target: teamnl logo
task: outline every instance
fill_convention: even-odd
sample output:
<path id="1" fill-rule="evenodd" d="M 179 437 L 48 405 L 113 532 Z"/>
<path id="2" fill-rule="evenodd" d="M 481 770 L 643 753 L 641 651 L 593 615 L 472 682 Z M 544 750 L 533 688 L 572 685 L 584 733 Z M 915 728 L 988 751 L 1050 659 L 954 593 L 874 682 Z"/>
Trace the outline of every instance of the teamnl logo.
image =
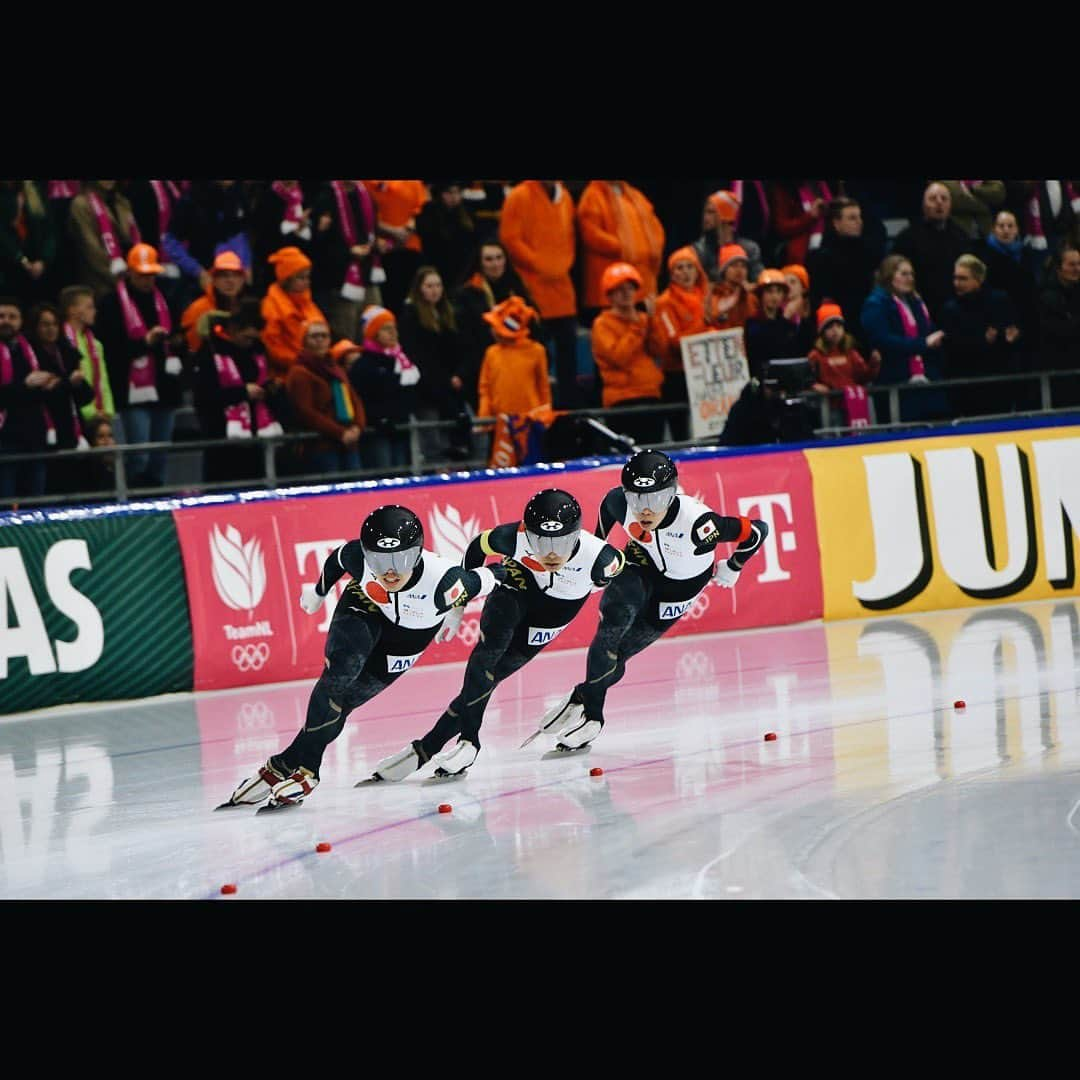
<path id="1" fill-rule="evenodd" d="M 255 611 L 265 594 L 267 581 L 264 556 L 258 539 L 253 536 L 245 542 L 240 532 L 233 525 L 227 525 L 223 534 L 215 524 L 209 539 L 213 579 L 219 598 L 230 610 L 247 612 L 248 623 L 244 625 L 223 624 L 222 629 L 227 640 L 234 642 L 229 654 L 232 662 L 241 672 L 258 671 L 267 663 L 270 655 L 270 644 L 260 639 L 274 636 L 269 620 L 255 620 Z"/>

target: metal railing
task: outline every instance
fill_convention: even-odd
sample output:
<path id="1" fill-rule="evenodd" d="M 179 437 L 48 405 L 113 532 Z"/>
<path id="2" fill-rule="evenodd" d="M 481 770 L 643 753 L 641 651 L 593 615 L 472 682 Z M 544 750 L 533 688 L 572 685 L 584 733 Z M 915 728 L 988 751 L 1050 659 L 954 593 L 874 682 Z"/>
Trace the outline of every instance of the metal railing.
<path id="1" fill-rule="evenodd" d="M 487 454 L 461 459 L 426 460 L 422 450 L 423 430 L 460 430 L 461 420 L 419 420 L 411 415 L 408 423 L 394 425 L 393 431 L 409 434 L 410 458 L 408 465 L 337 471 L 331 474 L 280 470 L 277 449 L 323 438 L 315 432 L 295 432 L 263 439 L 185 439 L 170 442 L 127 444 L 86 449 L 0 455 L 0 466 L 27 461 L 86 461 L 89 456 L 111 456 L 114 464 L 113 488 L 0 499 L 1 509 L 109 501 L 123 504 L 137 498 L 274 488 L 437 474 L 488 468 Z M 879 432 L 948 427 L 972 421 L 1063 414 L 1080 408 L 1052 408 L 1051 379 L 1080 376 L 1079 370 L 1043 371 L 945 380 L 923 384 L 904 384 L 866 388 L 870 397 L 887 396 L 891 418 L 899 415 L 900 395 L 1038 380 L 1041 408 L 936 420 L 894 421 L 857 427 L 831 425 L 833 403 L 843 398 L 843 391 L 805 392 L 797 397 L 820 410 L 821 426 L 813 430 L 814 438 L 828 438 Z M 257 446 L 261 449 L 263 475 L 257 479 L 177 482 L 151 487 L 131 487 L 125 462 L 126 456 L 157 451 L 173 456 L 219 448 L 248 449 Z M 617 408 L 587 408 L 557 411 L 582 421 L 610 444 L 612 452 L 635 448 L 634 440 L 603 423 L 601 418 L 623 418 L 638 415 L 661 416 L 680 414 L 689 419 L 689 406 L 683 403 L 659 403 Z M 668 450 L 714 444 L 712 437 L 704 439 L 668 440 L 655 444 Z M 496 417 L 470 417 L 471 426 L 494 426 Z M 195 415 L 190 405 L 178 408 L 177 417 Z"/>

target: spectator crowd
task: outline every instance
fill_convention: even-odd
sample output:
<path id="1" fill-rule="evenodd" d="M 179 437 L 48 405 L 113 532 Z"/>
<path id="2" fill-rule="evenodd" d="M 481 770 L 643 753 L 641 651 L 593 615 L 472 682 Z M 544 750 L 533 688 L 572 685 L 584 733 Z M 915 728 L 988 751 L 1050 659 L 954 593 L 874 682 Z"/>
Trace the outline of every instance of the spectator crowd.
<path id="1" fill-rule="evenodd" d="M 687 181 L 244 180 L 0 181 L 0 500 L 113 488 L 111 454 L 49 460 L 49 450 L 173 441 L 179 408 L 192 403 L 200 438 L 230 441 L 203 454 L 204 481 L 221 485 L 262 476 L 261 438 L 297 430 L 313 436 L 279 450 L 281 472 L 310 476 L 364 469 L 401 472 L 411 461 L 408 418 L 443 423 L 420 428 L 420 450 L 425 463 L 472 459 L 478 448 L 499 462 L 500 431 L 477 418 L 552 417 L 562 410 L 603 406 L 610 427 L 641 443 L 688 440 L 687 412 L 624 408 L 688 403 L 680 341 L 691 334 L 742 327 L 750 377 L 720 441 L 731 444 L 784 440 L 775 403 L 785 396 L 776 361 L 808 358 L 808 389 L 828 393 L 837 425 L 988 415 L 1041 407 L 1036 382 L 940 387 L 902 395 L 900 416 L 884 416 L 867 389 L 1047 370 L 1074 373 L 1053 381 L 1053 407 L 1080 406 L 1080 180 L 717 180 Z M 168 455 L 151 449 L 124 456 L 129 486 L 164 486 Z"/>

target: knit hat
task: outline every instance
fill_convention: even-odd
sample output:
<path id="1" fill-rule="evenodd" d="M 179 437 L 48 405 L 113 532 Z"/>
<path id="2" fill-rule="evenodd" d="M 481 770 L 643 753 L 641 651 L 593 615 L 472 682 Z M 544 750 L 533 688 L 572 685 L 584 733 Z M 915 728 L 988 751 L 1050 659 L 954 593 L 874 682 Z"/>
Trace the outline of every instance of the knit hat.
<path id="1" fill-rule="evenodd" d="M 340 363 L 349 352 L 362 352 L 362 346 L 356 344 L 349 339 L 345 338 L 335 343 L 330 350 L 330 356 L 336 361 Z"/>
<path id="2" fill-rule="evenodd" d="M 602 275 L 601 290 L 605 297 L 613 290 L 624 282 L 629 281 L 635 284 L 638 289 L 642 288 L 642 280 L 638 272 L 631 264 L 624 262 L 617 262 L 608 266 Z"/>
<path id="3" fill-rule="evenodd" d="M 299 272 L 312 266 L 312 262 L 298 247 L 290 246 L 279 249 L 270 256 L 267 261 L 275 266 L 275 274 L 277 282 L 281 283 Z"/>
<path id="4" fill-rule="evenodd" d="M 373 340 L 381 327 L 389 323 L 396 323 L 396 318 L 390 310 L 376 305 L 371 305 L 362 312 L 363 336 L 365 342 Z"/>
<path id="5" fill-rule="evenodd" d="M 144 274 L 157 274 L 162 272 L 163 268 L 158 260 L 158 252 L 153 246 L 145 243 L 140 243 L 133 246 L 130 250 L 127 257 L 127 264 L 130 270 Z"/>
<path id="6" fill-rule="evenodd" d="M 824 330 L 825 326 L 830 322 L 837 321 L 844 323 L 844 318 L 842 310 L 840 306 L 834 303 L 825 303 L 818 307 L 816 314 L 817 326 L 819 332 Z"/>
<path id="7" fill-rule="evenodd" d="M 674 251 L 669 257 L 667 261 L 667 266 L 669 273 L 673 270 L 674 265 L 678 262 L 685 261 L 689 261 L 693 262 L 699 273 L 699 285 L 704 279 L 704 273 L 700 263 L 699 257 L 693 247 L 689 246 L 684 246 Z"/>
<path id="8" fill-rule="evenodd" d="M 222 271 L 237 272 L 241 273 L 245 271 L 241 258 L 234 252 L 229 250 L 225 250 L 218 253 L 213 262 L 211 269 L 211 273 Z"/>
<path id="9" fill-rule="evenodd" d="M 491 325 L 498 337 L 515 341 L 523 340 L 528 334 L 529 323 L 538 318 L 538 313 L 518 296 L 513 295 L 483 314 L 483 319 Z"/>
<path id="10" fill-rule="evenodd" d="M 759 291 L 770 285 L 780 286 L 787 292 L 790 290 L 782 271 L 771 268 L 767 268 L 762 270 L 754 286 L 755 290 Z"/>
<path id="11" fill-rule="evenodd" d="M 718 272 L 722 274 L 728 265 L 734 260 L 741 259 L 749 264 L 749 259 L 745 250 L 741 245 L 735 244 L 728 244 L 721 247 L 719 252 L 718 263 Z"/>
<path id="12" fill-rule="evenodd" d="M 781 273 L 785 275 L 790 274 L 798 278 L 802 284 L 804 292 L 808 292 L 810 288 L 810 278 L 807 270 L 803 265 L 797 264 L 791 264 L 781 268 Z"/>
<path id="13" fill-rule="evenodd" d="M 728 190 L 720 190 L 711 194 L 707 200 L 707 204 L 716 214 L 720 221 L 734 223 L 737 219 L 741 206 L 741 202 L 733 192 Z"/>

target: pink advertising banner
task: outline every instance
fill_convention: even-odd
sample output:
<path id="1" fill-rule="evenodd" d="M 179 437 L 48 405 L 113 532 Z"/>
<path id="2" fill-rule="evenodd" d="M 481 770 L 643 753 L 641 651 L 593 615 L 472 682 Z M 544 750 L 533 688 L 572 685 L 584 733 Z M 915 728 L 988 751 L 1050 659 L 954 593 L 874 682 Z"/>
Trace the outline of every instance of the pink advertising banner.
<path id="1" fill-rule="evenodd" d="M 588 527 L 594 528 L 600 500 L 618 482 L 619 465 L 582 470 L 381 488 L 356 492 L 211 504 L 174 510 L 189 598 L 194 650 L 194 690 L 206 690 L 315 677 L 322 667 L 325 638 L 344 578 L 316 616 L 305 615 L 298 602 L 302 584 L 315 580 L 328 554 L 345 541 L 357 538 L 364 517 L 377 506 L 396 501 L 412 508 L 423 520 L 427 547 L 458 562 L 476 534 L 499 523 L 518 520 L 529 497 L 542 488 L 560 485 L 575 494 L 582 506 Z M 705 456 L 679 461 L 681 488 L 721 513 L 767 520 L 771 535 L 734 590 L 706 589 L 671 635 L 800 622 L 822 616 L 820 562 L 809 471 L 801 451 L 733 457 Z M 465 660 L 477 638 L 482 600 L 471 604 L 455 641 L 430 646 L 419 663 L 426 665 Z M 599 596 L 595 596 L 550 649 L 587 647 L 597 625 Z M 627 538 L 619 526 L 609 538 L 620 548 Z"/>

